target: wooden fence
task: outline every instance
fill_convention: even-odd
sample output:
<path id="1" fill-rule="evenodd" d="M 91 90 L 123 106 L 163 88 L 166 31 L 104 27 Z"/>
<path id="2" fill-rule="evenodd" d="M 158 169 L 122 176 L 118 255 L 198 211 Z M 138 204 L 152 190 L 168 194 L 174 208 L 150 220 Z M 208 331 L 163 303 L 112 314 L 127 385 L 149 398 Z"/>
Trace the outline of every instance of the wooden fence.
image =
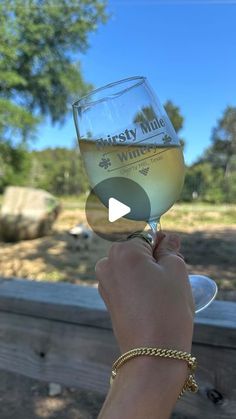
<path id="1" fill-rule="evenodd" d="M 2 279 L 0 283 L 0 369 L 18 373 L 26 376 L 46 381 L 98 392 L 105 394 L 108 388 L 111 364 L 118 354 L 118 349 L 112 331 L 108 314 L 96 288 L 79 286 L 62 283 L 56 284 L 12 279 L 11 281 Z M 236 303 L 232 302 L 215 301 L 210 307 L 196 316 L 193 346 L 193 352 L 198 359 L 199 365 L 197 373 L 197 379 L 200 385 L 200 389 L 197 395 L 186 394 L 177 404 L 175 412 L 188 418 L 206 418 L 223 419 L 236 417 Z"/>

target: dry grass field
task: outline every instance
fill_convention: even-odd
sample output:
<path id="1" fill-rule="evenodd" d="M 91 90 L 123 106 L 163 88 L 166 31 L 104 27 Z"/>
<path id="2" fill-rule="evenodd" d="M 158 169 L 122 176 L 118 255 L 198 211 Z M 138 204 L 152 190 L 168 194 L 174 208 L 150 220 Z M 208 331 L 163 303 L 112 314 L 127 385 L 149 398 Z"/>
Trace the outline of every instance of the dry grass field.
<path id="1" fill-rule="evenodd" d="M 95 235 L 89 250 L 83 249 L 76 251 L 73 245 L 73 239 L 68 235 L 68 230 L 79 222 L 87 223 L 82 204 L 74 199 L 62 200 L 62 211 L 55 224 L 52 234 L 35 240 L 27 241 L 22 241 L 18 243 L 1 243 L 0 252 L 0 276 L 7 277 L 15 276 L 25 278 L 30 278 L 40 281 L 65 281 L 73 283 L 95 284 L 94 267 L 97 260 L 107 254 L 110 242 Z M 176 232 L 180 235 L 182 243 L 182 251 L 188 265 L 189 273 L 199 273 L 209 275 L 217 281 L 220 289 L 230 291 L 236 289 L 236 279 L 235 275 L 236 259 L 235 255 L 236 241 L 235 206 L 214 206 L 198 204 L 194 205 L 175 205 L 162 219 L 162 230 Z"/>

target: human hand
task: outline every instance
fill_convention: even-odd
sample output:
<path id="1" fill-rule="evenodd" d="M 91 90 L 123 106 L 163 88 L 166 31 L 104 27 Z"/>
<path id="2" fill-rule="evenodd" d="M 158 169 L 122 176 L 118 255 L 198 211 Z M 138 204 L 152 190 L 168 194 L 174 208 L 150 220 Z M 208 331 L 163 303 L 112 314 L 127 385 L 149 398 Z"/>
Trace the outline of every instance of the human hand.
<path id="1" fill-rule="evenodd" d="M 185 263 L 179 255 L 180 242 L 177 235 L 165 235 L 157 232 L 155 244 L 153 248 L 142 239 L 137 237 L 127 241 L 112 244 L 108 257 L 100 260 L 96 266 L 96 274 L 99 285 L 99 291 L 106 304 L 111 316 L 114 331 L 122 353 L 136 347 L 149 346 L 175 349 L 190 352 L 192 339 L 194 311 L 194 305 Z"/>

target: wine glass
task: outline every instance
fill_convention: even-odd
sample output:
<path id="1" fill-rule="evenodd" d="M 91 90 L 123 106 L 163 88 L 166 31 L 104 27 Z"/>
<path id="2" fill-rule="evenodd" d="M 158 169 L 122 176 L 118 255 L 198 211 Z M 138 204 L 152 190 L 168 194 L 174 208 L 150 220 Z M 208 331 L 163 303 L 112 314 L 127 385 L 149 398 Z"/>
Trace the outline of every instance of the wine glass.
<path id="1" fill-rule="evenodd" d="M 118 81 L 97 89 L 73 103 L 73 113 L 80 149 L 91 186 L 93 187 L 106 179 L 116 179 L 116 185 L 121 191 L 126 179 L 134 181 L 144 190 L 150 204 L 148 216 L 141 201 L 134 204 L 138 209 L 133 216 L 127 215 L 128 218 L 147 221 L 154 233 L 160 226 L 160 217 L 173 205 L 180 195 L 184 181 L 185 168 L 182 148 L 175 131 L 166 113 L 145 77 L 136 76 Z M 212 279 L 201 275 L 189 275 L 190 282 L 197 312 L 208 306 L 215 297 L 217 292 L 217 285 Z M 99 199 L 105 204 L 111 191 L 103 187 L 98 190 Z M 129 188 L 123 187 L 122 203 L 126 201 L 132 194 Z"/>

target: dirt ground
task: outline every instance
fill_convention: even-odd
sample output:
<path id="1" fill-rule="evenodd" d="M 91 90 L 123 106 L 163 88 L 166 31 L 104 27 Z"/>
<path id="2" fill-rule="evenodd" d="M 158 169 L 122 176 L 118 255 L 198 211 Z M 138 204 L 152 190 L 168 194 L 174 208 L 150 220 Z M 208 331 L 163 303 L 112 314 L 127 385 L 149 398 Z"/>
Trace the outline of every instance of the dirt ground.
<path id="1" fill-rule="evenodd" d="M 14 374 L 1 372 L 0 389 L 0 418 L 3 419 L 96 419 L 103 404 L 104 398 L 96 393 L 76 390 L 72 388 L 63 388 L 60 395 L 52 397 L 48 395 L 48 385 L 44 383 Z M 186 417 L 173 414 L 171 419 L 200 419 Z"/>
<path id="2" fill-rule="evenodd" d="M 15 374 L 5 372 L 1 371 L 0 388 L 0 418 L 3 419 L 87 419 L 96 419 L 103 402 L 103 398 L 96 394 L 89 392 L 79 391 L 72 388 L 63 388 L 61 394 L 53 397 L 49 396 L 48 387 L 46 383 L 41 382 Z"/>
<path id="3" fill-rule="evenodd" d="M 83 210 L 65 210 L 61 214 L 54 226 L 53 232 L 49 236 L 30 241 L 24 241 L 14 244 L 0 243 L 0 277 L 12 277 L 33 278 L 38 281 L 67 281 L 73 283 L 84 283 L 96 286 L 94 267 L 97 260 L 106 255 L 110 242 L 95 236 L 90 246 L 89 251 L 85 249 L 75 250 L 73 241 L 68 233 L 69 229 L 80 221 L 84 221 Z M 13 374 L 1 371 L 0 386 L 0 419 L 96 419 L 104 398 L 96 394 L 80 391 L 73 389 L 65 388 L 60 396 L 52 397 L 48 396 L 48 384 Z M 236 279 L 235 274 L 235 268 L 236 228 L 228 225 L 211 224 L 202 228 L 197 228 L 187 221 L 176 229 L 170 225 L 168 230 L 176 231 L 180 234 L 182 242 L 182 251 L 188 265 L 189 273 L 199 273 L 211 276 L 217 281 L 220 289 L 218 298 L 231 299 L 235 300 Z"/>
<path id="4" fill-rule="evenodd" d="M 83 210 L 65 210 L 61 214 L 54 226 L 53 232 L 49 236 L 29 241 L 22 241 L 18 243 L 1 243 L 0 250 L 0 276 L 7 277 L 13 277 L 32 278 L 38 281 L 48 280 L 53 281 L 64 281 L 75 283 L 95 284 L 94 268 L 96 261 L 107 254 L 110 242 L 95 235 L 88 250 L 87 249 L 75 250 L 74 241 L 67 231 L 78 222 L 85 221 Z M 236 290 L 236 279 L 235 275 L 236 261 L 235 255 L 236 241 L 236 228 L 232 226 L 215 224 L 202 228 L 191 227 L 188 222 L 176 230 L 181 237 L 182 245 L 182 252 L 188 265 L 189 273 L 198 273 L 208 275 L 216 280 L 221 290 Z M 172 227 L 170 231 L 176 231 Z"/>

